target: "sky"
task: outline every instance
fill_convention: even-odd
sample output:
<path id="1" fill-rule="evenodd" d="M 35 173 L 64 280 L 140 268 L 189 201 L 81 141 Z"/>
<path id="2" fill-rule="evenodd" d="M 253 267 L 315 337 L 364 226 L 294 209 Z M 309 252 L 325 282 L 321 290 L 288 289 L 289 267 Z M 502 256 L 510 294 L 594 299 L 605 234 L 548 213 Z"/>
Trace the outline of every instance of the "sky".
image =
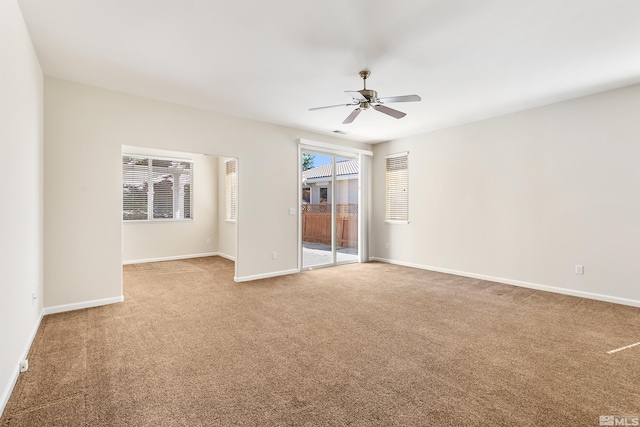
<path id="1" fill-rule="evenodd" d="M 318 167 L 327 164 L 331 163 L 331 156 L 314 153 L 313 153 L 315 157 L 314 158 L 314 163 L 313 168 Z M 341 158 L 337 156 L 336 161 L 341 161 L 346 159 Z"/>
<path id="2" fill-rule="evenodd" d="M 331 163 L 331 156 L 323 155 L 319 154 L 315 154 L 314 161 L 314 167 L 318 167 L 327 164 Z"/>

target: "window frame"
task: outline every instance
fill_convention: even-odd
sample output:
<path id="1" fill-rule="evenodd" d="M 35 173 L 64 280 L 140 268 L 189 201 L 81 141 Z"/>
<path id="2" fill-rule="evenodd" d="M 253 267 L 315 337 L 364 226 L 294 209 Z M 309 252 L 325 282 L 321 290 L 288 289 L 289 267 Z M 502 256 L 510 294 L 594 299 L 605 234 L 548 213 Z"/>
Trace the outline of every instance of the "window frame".
<path id="1" fill-rule="evenodd" d="M 329 185 L 319 185 L 318 188 L 318 204 L 321 204 L 323 199 L 324 199 L 326 204 L 329 204 Z M 326 197 L 323 198 L 322 196 L 323 190 L 324 192 Z"/>
<path id="2" fill-rule="evenodd" d="M 409 151 L 392 154 L 385 156 L 385 222 L 392 224 L 409 224 Z M 406 171 L 401 177 L 394 177 L 394 181 L 400 188 L 395 188 L 395 197 L 392 197 L 394 193 L 390 187 L 392 183 L 390 181 L 392 171 L 402 169 L 390 168 L 390 160 L 405 157 Z M 405 214 L 400 219 L 391 213 L 397 211 Z M 403 201 L 403 206 L 398 207 L 394 205 L 399 203 L 399 199 Z M 401 197 L 396 193 L 403 190 L 406 194 Z"/>
<path id="3" fill-rule="evenodd" d="M 147 193 L 146 208 L 147 218 L 143 219 L 128 219 L 124 218 L 124 179 L 122 183 L 123 189 L 121 211 L 121 219 L 123 223 L 145 223 L 168 222 L 178 222 L 193 221 L 194 205 L 194 161 L 190 159 L 172 158 L 150 155 L 125 153 L 121 154 L 122 166 L 121 172 L 124 174 L 125 158 L 143 159 L 147 161 L 148 172 L 144 182 L 147 186 Z M 149 177 L 153 172 L 153 160 L 165 162 L 168 161 L 172 162 L 187 163 L 189 164 L 190 175 L 189 180 L 184 184 L 189 186 L 188 207 L 184 205 L 187 200 L 187 192 L 183 194 L 183 210 L 181 217 L 176 217 L 175 199 L 180 196 L 179 183 L 177 189 L 178 193 L 174 197 L 172 204 L 172 213 L 173 217 L 169 218 L 161 217 L 154 217 L 154 209 L 156 205 L 154 198 L 155 192 L 153 189 L 154 184 L 153 179 Z M 184 216 L 188 209 L 190 217 L 186 218 Z M 175 181 L 171 183 L 175 186 Z"/>

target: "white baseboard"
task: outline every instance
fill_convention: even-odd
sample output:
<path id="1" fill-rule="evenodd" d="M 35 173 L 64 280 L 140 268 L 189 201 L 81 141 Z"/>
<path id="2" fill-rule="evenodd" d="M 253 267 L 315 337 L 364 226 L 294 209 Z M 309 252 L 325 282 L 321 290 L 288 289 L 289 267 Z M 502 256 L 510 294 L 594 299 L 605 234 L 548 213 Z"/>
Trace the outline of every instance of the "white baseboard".
<path id="1" fill-rule="evenodd" d="M 225 254 L 221 252 L 217 252 L 216 255 L 221 257 L 235 262 L 236 260 L 237 259 L 233 256 L 226 254 Z"/>
<path id="2" fill-rule="evenodd" d="M 122 296 L 115 297 L 96 300 L 93 300 L 76 303 L 47 307 L 44 308 L 44 315 L 52 314 L 81 309 L 94 307 L 111 304 L 118 303 L 124 301 L 124 297 Z"/>
<path id="3" fill-rule="evenodd" d="M 223 255 L 218 252 L 212 252 L 208 253 L 192 254 L 172 256 L 152 258 L 133 260 L 123 260 L 122 263 L 123 265 L 143 263 L 176 260 L 195 258 L 203 257 L 216 256 L 223 256 L 226 258 L 230 257 L 227 255 Z"/>
<path id="4" fill-rule="evenodd" d="M 573 296 L 602 301 L 631 306 L 640 307 L 640 301 L 636 300 L 594 293 L 581 291 L 558 287 L 545 285 L 534 283 L 479 274 L 430 266 L 376 257 L 370 257 L 370 261 L 376 261 L 432 271 L 473 278 L 533 289 L 550 292 Z"/>
<path id="5" fill-rule="evenodd" d="M 0 396 L 0 415 L 1 417 L 15 386 L 20 373 L 19 368 L 21 361 L 27 358 L 34 339 L 40 326 L 42 320 L 45 313 L 44 309 L 42 309 L 39 317 L 31 332 L 30 336 L 21 355 L 20 359 L 15 362 L 15 370 L 14 374 Z"/>
<path id="6" fill-rule="evenodd" d="M 242 282 L 255 280 L 274 277 L 292 274 L 299 273 L 299 269 L 289 269 L 291 270 L 286 270 L 268 273 L 255 275 L 238 277 L 234 277 L 234 282 Z"/>

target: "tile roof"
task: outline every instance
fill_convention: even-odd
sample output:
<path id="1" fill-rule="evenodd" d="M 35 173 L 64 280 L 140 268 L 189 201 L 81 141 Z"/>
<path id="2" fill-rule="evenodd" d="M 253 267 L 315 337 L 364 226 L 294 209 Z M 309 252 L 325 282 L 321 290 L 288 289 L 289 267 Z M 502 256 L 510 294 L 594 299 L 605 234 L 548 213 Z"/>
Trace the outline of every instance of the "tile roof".
<path id="1" fill-rule="evenodd" d="M 307 170 L 302 172 L 302 180 L 318 178 L 330 177 L 332 173 L 332 164 L 327 164 L 322 166 L 321 166 Z M 348 160 L 346 161 L 336 162 L 337 172 L 336 176 L 356 174 L 359 172 L 359 164 L 357 160 Z"/>

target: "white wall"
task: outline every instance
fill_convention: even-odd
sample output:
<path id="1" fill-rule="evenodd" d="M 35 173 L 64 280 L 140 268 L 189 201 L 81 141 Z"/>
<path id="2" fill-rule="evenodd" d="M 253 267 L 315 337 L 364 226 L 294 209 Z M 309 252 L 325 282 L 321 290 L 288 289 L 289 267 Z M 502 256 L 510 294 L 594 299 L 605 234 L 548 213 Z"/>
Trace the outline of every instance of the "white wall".
<path id="1" fill-rule="evenodd" d="M 288 209 L 299 205 L 297 174 L 298 162 L 297 137 L 341 144 L 347 143 L 340 139 L 158 101 L 46 77 L 45 85 L 45 306 L 58 306 L 90 301 L 111 301 L 121 295 L 121 146 L 128 145 L 239 158 L 239 209 L 236 271 L 239 280 L 297 271 L 297 216 L 289 216 Z M 350 143 L 353 147 L 371 149 L 368 144 Z M 273 250 L 279 254 L 276 260 L 271 257 Z M 92 178 L 78 180 L 78 176 Z"/>
<path id="2" fill-rule="evenodd" d="M 0 413 L 2 412 L 17 378 L 19 361 L 25 357 L 40 321 L 42 313 L 42 297 L 43 269 L 42 265 L 43 239 L 42 233 L 43 203 L 42 163 L 43 153 L 43 75 L 16 0 L 1 0 L 0 5 L 0 157 L 2 164 L 0 171 L 0 384 Z M 34 293 L 39 297 L 35 300 L 31 300 Z"/>
<path id="3" fill-rule="evenodd" d="M 141 147 L 123 146 L 123 154 L 136 154 L 188 160 L 193 161 L 193 196 L 192 219 L 184 221 L 141 222 L 135 221 L 123 221 L 122 228 L 122 259 L 124 263 L 141 262 L 164 259 L 183 258 L 213 254 L 217 252 L 218 240 L 217 232 L 218 224 L 218 158 L 201 154 L 178 152 L 174 151 L 145 149 Z"/>
<path id="4" fill-rule="evenodd" d="M 225 190 L 226 170 L 226 161 L 230 159 L 221 157 L 218 161 L 218 221 L 218 251 L 220 255 L 232 260 L 236 260 L 237 244 L 237 223 L 234 221 L 226 221 L 226 194 Z M 250 205 L 248 208 L 251 209 Z"/>
<path id="5" fill-rule="evenodd" d="M 322 182 L 321 180 L 322 184 L 314 183 L 309 183 L 311 203 L 314 204 L 318 204 L 321 202 L 320 191 L 321 188 L 327 188 L 327 198 L 326 203 L 331 203 L 332 199 L 331 188 L 331 183 L 328 178 Z"/>
<path id="6" fill-rule="evenodd" d="M 449 271 L 534 287 L 554 287 L 563 292 L 640 306 L 640 85 L 629 87 L 423 135 L 376 145 L 374 151 L 372 256 L 422 267 Z M 385 203 L 385 155 L 409 150 L 410 172 L 410 225 L 397 225 L 384 223 Z M 576 264 L 584 265 L 584 275 L 573 274 Z"/>
<path id="7" fill-rule="evenodd" d="M 353 179 L 339 179 L 336 181 L 337 193 L 336 204 L 358 204 L 358 177 Z"/>
<path id="8" fill-rule="evenodd" d="M 335 203 L 340 204 L 358 204 L 358 178 L 352 178 L 338 177 L 336 181 L 336 194 Z M 335 201 L 331 189 L 331 178 L 326 178 L 320 186 L 314 182 L 308 184 L 310 191 L 311 200 L 313 204 L 318 204 L 320 201 L 320 187 L 326 187 L 327 189 L 327 203 L 331 204 Z"/>

